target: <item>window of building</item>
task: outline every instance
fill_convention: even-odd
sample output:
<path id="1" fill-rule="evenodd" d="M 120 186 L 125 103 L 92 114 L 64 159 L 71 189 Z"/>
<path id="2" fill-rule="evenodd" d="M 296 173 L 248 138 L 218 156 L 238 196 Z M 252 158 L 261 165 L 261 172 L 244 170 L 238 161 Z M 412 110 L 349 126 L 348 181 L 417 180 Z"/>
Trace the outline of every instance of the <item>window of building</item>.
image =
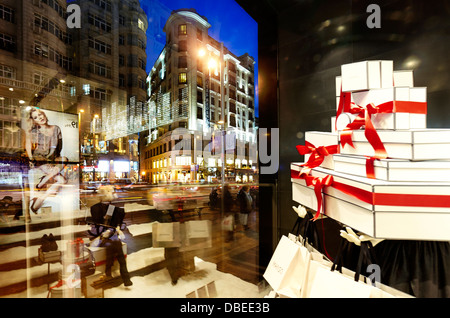
<path id="1" fill-rule="evenodd" d="M 125 17 L 121 15 L 119 15 L 119 24 L 123 26 L 125 25 Z"/>
<path id="2" fill-rule="evenodd" d="M 231 114 L 230 117 L 230 126 L 235 127 L 236 127 L 236 118 L 234 114 Z"/>
<path id="3" fill-rule="evenodd" d="M 125 85 L 125 78 L 124 74 L 119 74 L 119 87 L 124 87 Z"/>
<path id="4" fill-rule="evenodd" d="M 0 33 L 0 49 L 5 50 L 12 52 L 16 51 L 15 50 L 15 41 L 13 37 L 9 35 Z"/>
<path id="5" fill-rule="evenodd" d="M 119 55 L 119 66 L 124 66 L 125 64 L 125 57 L 123 55 Z"/>
<path id="6" fill-rule="evenodd" d="M 187 41 L 185 40 L 180 40 L 178 44 L 178 52 L 186 52 L 187 50 Z"/>
<path id="7" fill-rule="evenodd" d="M 180 24 L 178 28 L 178 35 L 186 35 L 187 33 L 187 25 L 185 24 Z"/>
<path id="8" fill-rule="evenodd" d="M 83 84 L 83 90 L 85 95 L 89 95 L 90 93 L 90 84 Z"/>
<path id="9" fill-rule="evenodd" d="M 12 67 L 6 65 L 0 64 L 0 77 L 12 79 L 15 79 L 15 69 Z"/>
<path id="10" fill-rule="evenodd" d="M 99 52 L 107 54 L 111 54 L 111 45 L 108 44 L 99 40 L 92 38 L 94 37 L 89 36 L 89 38 L 88 43 L 89 47 L 93 48 Z"/>
<path id="11" fill-rule="evenodd" d="M 203 92 L 199 90 L 197 90 L 197 103 L 201 103 L 202 105 L 203 101 Z"/>
<path id="12" fill-rule="evenodd" d="M 187 65 L 187 57 L 185 56 L 179 56 L 178 61 L 178 68 L 185 68 L 189 67 Z"/>
<path id="13" fill-rule="evenodd" d="M 230 101 L 229 106 L 229 112 L 236 113 L 236 104 L 234 102 Z"/>
<path id="14" fill-rule="evenodd" d="M 146 64 L 145 60 L 144 60 L 140 58 L 138 60 L 138 67 L 144 70 L 146 70 Z"/>
<path id="15" fill-rule="evenodd" d="M 90 0 L 93 2 L 98 6 L 101 8 L 110 12 L 111 10 L 111 4 L 109 0 Z"/>
<path id="16" fill-rule="evenodd" d="M 203 108 L 201 107 L 197 107 L 197 119 L 203 119 Z"/>
<path id="17" fill-rule="evenodd" d="M 119 35 L 119 39 L 118 37 L 119 41 L 119 45 L 124 45 L 125 41 L 124 40 L 124 36 L 123 35 Z"/>
<path id="18" fill-rule="evenodd" d="M 92 25 L 93 25 L 101 30 L 108 32 L 112 31 L 111 30 L 111 23 L 107 22 L 106 20 L 99 17 L 90 13 L 89 12 L 88 19 L 88 23 Z"/>
<path id="19" fill-rule="evenodd" d="M 138 45 L 141 49 L 145 50 L 146 49 L 146 45 L 144 41 L 142 39 L 138 39 Z"/>
<path id="20" fill-rule="evenodd" d="M 187 73 L 183 72 L 181 73 L 179 73 L 178 79 L 178 83 L 181 84 L 187 83 Z"/>
<path id="21" fill-rule="evenodd" d="M 92 88 L 90 91 L 90 96 L 94 98 L 95 99 L 103 101 L 109 101 L 110 97 L 105 89 L 97 88 Z"/>
<path id="22" fill-rule="evenodd" d="M 203 77 L 199 75 L 197 75 L 197 86 L 203 88 Z"/>
<path id="23" fill-rule="evenodd" d="M 0 19 L 2 19 L 8 22 L 14 23 L 14 17 L 15 11 L 12 9 L 3 5 L 0 5 Z"/>
<path id="24" fill-rule="evenodd" d="M 203 34 L 201 29 L 199 28 L 197 28 L 197 39 L 201 41 L 203 40 L 203 38 L 202 34 Z"/>
<path id="25" fill-rule="evenodd" d="M 94 61 L 89 64 L 90 72 L 107 78 L 111 78 L 111 67 L 105 65 L 105 64 L 98 62 Z"/>
<path id="26" fill-rule="evenodd" d="M 141 30 L 145 32 L 145 26 L 144 22 L 140 19 L 138 19 L 138 26 Z"/>

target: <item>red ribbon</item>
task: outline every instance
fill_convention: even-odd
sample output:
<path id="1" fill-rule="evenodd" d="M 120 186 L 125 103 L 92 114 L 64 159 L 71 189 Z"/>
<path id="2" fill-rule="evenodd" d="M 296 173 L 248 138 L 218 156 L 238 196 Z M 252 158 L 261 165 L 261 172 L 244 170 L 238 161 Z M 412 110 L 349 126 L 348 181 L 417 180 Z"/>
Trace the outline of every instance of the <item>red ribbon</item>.
<path id="1" fill-rule="evenodd" d="M 371 159 L 366 162 L 367 177 L 374 178 L 374 174 L 373 159 L 383 159 L 387 158 L 387 153 L 385 148 L 371 120 L 371 115 L 378 113 L 395 113 L 399 112 L 421 114 L 427 114 L 427 102 L 401 101 L 390 101 L 376 106 L 372 103 L 364 107 L 357 105 L 351 101 L 351 92 L 342 92 L 342 87 L 336 118 L 336 122 L 339 115 L 343 112 L 357 114 L 357 116 L 352 123 L 348 124 L 344 130 L 340 135 L 341 146 L 343 147 L 347 144 L 354 148 L 352 137 L 352 132 L 364 126 L 366 138 L 373 148 L 376 154 Z"/>
<path id="2" fill-rule="evenodd" d="M 448 208 L 450 207 L 450 195 L 416 194 L 382 193 L 376 193 L 368 191 L 343 183 L 332 180 L 332 184 L 326 184 L 336 189 L 361 201 L 373 205 L 396 206 L 419 207 Z M 294 179 L 306 179 L 297 173 L 299 171 L 291 170 L 291 177 Z M 311 178 L 319 178 L 317 177 L 308 176 Z"/>
<path id="3" fill-rule="evenodd" d="M 385 112 L 388 113 L 388 111 L 377 106 L 370 104 L 365 107 L 360 106 L 353 103 L 350 108 L 350 113 L 354 114 L 358 114 L 354 121 L 348 124 L 340 136 L 342 148 L 347 144 L 354 148 L 352 140 L 352 136 L 353 130 L 357 130 L 364 126 L 365 128 L 365 135 L 369 143 L 371 144 L 375 151 L 375 158 L 380 159 L 387 158 L 387 153 L 385 148 L 371 120 L 371 115 L 377 113 L 381 113 Z"/>
<path id="4" fill-rule="evenodd" d="M 294 178 L 297 178 L 304 179 L 306 183 L 307 186 L 312 186 L 314 189 L 315 194 L 318 204 L 317 212 L 312 220 L 313 221 L 317 220 L 317 219 L 322 211 L 323 203 L 322 195 L 322 191 L 325 186 L 329 186 L 332 185 L 333 181 L 333 177 L 330 175 L 325 176 L 327 177 L 322 178 L 318 177 L 314 177 L 308 174 L 303 172 L 303 169 L 302 171 L 296 173 L 297 177 Z M 291 176 L 292 174 L 292 169 L 291 171 Z"/>
<path id="5" fill-rule="evenodd" d="M 300 155 L 310 154 L 308 161 L 301 165 L 309 169 L 311 169 L 320 166 L 324 160 L 326 156 L 333 154 L 339 153 L 339 145 L 322 146 L 316 147 L 308 141 L 305 141 L 305 146 L 301 145 L 297 145 L 296 148 Z"/>

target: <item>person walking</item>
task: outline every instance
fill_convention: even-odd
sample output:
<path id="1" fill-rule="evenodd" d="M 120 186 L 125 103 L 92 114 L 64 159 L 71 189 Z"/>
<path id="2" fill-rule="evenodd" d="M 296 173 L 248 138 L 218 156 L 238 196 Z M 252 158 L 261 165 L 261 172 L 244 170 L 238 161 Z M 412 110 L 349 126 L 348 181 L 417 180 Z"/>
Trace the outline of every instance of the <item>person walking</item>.
<path id="1" fill-rule="evenodd" d="M 240 190 L 237 196 L 237 201 L 239 205 L 239 220 L 240 222 L 243 226 L 245 230 L 249 230 L 248 221 L 248 216 L 252 210 L 252 205 L 253 201 L 249 191 L 250 190 L 249 186 L 245 185 Z"/>

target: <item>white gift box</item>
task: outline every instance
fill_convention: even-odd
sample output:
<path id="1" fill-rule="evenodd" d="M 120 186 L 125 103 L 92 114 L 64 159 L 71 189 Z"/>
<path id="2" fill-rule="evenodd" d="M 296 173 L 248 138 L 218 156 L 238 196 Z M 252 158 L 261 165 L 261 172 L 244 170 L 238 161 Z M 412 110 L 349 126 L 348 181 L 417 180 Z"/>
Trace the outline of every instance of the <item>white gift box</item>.
<path id="1" fill-rule="evenodd" d="M 337 132 L 326 132 L 310 131 L 306 131 L 305 134 L 305 141 L 306 141 L 312 144 L 316 147 L 324 146 L 339 145 L 339 136 Z M 330 155 L 325 157 L 321 165 L 319 166 L 329 169 L 334 169 L 333 157 Z M 310 154 L 306 154 L 304 157 L 305 162 L 309 161 Z"/>
<path id="2" fill-rule="evenodd" d="M 414 87 L 413 71 L 411 70 L 401 70 L 397 71 L 393 71 L 393 82 L 395 87 Z"/>
<path id="3" fill-rule="evenodd" d="M 388 158 L 414 160 L 450 160 L 450 129 L 418 129 L 416 130 L 399 130 L 395 131 L 387 130 L 377 130 L 378 135 L 387 152 Z M 344 147 L 340 146 L 340 153 L 349 155 L 374 156 L 374 150 L 367 140 L 364 134 L 364 130 L 355 130 L 352 134 L 354 148 L 347 144 Z"/>
<path id="4" fill-rule="evenodd" d="M 389 181 L 412 182 L 450 182 L 450 161 L 428 160 L 430 161 L 413 161 L 398 159 L 382 159 L 373 161 L 375 178 L 381 180 Z M 333 155 L 334 171 L 364 177 L 366 177 L 366 158 L 358 156 L 350 156 L 339 154 Z"/>
<path id="5" fill-rule="evenodd" d="M 324 169 L 319 167 L 311 170 L 311 176 L 318 177 L 333 176 L 333 184 L 323 188 L 323 207 L 326 215 L 358 231 L 375 238 L 386 239 L 450 241 L 450 204 L 447 204 L 447 198 L 450 191 L 450 183 L 408 182 L 392 182 L 359 177 Z M 317 210 L 317 201 L 313 188 L 306 186 L 304 179 L 291 178 L 293 187 L 293 200 L 307 207 Z M 291 175 L 301 170 L 300 163 L 291 164 Z M 339 189 L 339 185 L 347 186 L 347 190 L 352 189 L 353 196 Z M 419 199 L 422 203 L 416 203 Z"/>
<path id="6" fill-rule="evenodd" d="M 426 103 L 427 99 L 427 87 L 392 87 L 390 88 L 374 89 L 358 92 L 353 92 L 351 95 L 351 101 L 356 104 L 364 107 L 371 103 L 378 106 L 384 103 L 395 101 L 409 101 Z M 406 129 L 424 129 L 427 127 L 426 122 L 426 113 L 421 113 L 407 112 L 402 110 L 402 112 L 372 114 L 371 119 L 375 129 L 405 130 Z M 345 113 L 352 121 L 356 118 L 356 114 Z M 336 97 L 336 110 L 338 109 L 340 97 Z M 340 125 L 336 125 L 336 130 L 342 130 L 343 123 Z M 348 122 L 348 119 L 344 117 L 344 122 Z M 337 118 L 339 120 L 343 113 Z"/>
<path id="7" fill-rule="evenodd" d="M 351 92 L 379 88 L 384 88 L 393 87 L 393 61 L 381 60 L 376 60 L 372 61 L 367 61 L 345 64 L 341 66 L 342 92 Z"/>
<path id="8" fill-rule="evenodd" d="M 417 87 L 413 88 L 407 87 L 392 87 L 394 88 L 379 89 L 375 89 L 362 92 L 358 92 L 352 93 L 352 100 L 358 105 L 365 106 L 370 103 L 372 103 L 376 106 L 391 101 L 404 101 L 421 102 L 426 103 L 427 87 Z M 411 129 L 426 129 L 426 114 L 419 114 L 411 112 L 395 112 L 393 113 L 381 113 L 372 115 L 371 119 L 375 129 L 390 129 L 394 130 Z"/>

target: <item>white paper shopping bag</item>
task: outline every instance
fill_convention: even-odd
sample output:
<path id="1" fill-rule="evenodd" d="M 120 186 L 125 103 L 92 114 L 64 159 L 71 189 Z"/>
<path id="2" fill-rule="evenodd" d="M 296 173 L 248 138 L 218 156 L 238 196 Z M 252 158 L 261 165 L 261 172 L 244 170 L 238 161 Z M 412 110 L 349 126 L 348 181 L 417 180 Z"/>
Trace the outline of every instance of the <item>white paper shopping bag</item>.
<path id="1" fill-rule="evenodd" d="M 177 247 L 181 246 L 180 231 L 180 222 L 165 223 L 161 223 L 155 222 L 152 226 L 152 241 L 153 247 Z"/>
<path id="2" fill-rule="evenodd" d="M 173 225 L 172 223 L 160 223 L 158 226 L 157 239 L 158 241 L 163 242 L 171 242 L 174 240 Z"/>
<path id="3" fill-rule="evenodd" d="M 206 220 L 193 220 L 195 221 L 190 221 L 186 222 L 186 231 L 187 239 L 202 238 L 207 238 L 211 236 L 209 223 L 212 221 Z"/>
<path id="4" fill-rule="evenodd" d="M 360 281 L 356 282 L 353 278 L 336 271 L 331 271 L 331 265 L 316 261 L 311 261 L 309 267 L 307 287 L 304 290 L 303 296 L 309 298 L 370 298 L 373 287 Z"/>
<path id="5" fill-rule="evenodd" d="M 266 280 L 277 293 L 285 297 L 300 297 L 302 285 L 304 281 L 309 259 L 309 252 L 302 246 L 291 240 L 283 235 L 275 251 L 263 276 Z"/>

